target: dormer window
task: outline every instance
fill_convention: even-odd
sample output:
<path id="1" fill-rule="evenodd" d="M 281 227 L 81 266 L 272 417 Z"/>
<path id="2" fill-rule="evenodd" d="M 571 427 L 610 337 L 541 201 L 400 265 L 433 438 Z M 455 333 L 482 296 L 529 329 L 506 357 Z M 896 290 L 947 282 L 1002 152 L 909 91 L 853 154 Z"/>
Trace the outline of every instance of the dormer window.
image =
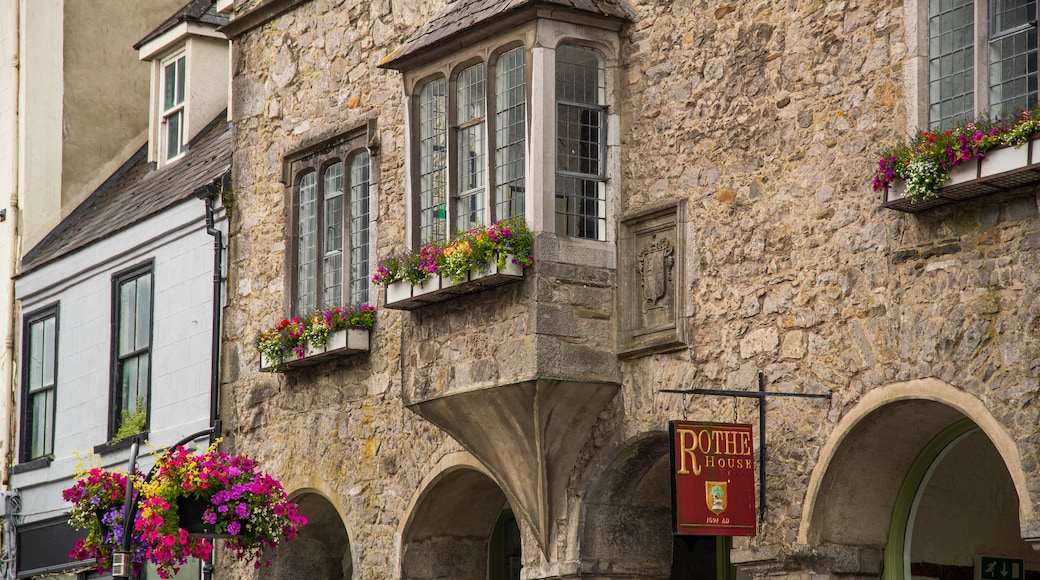
<path id="1" fill-rule="evenodd" d="M 217 29 L 228 22 L 228 16 L 218 13 L 214 3 L 192 1 L 135 45 L 140 59 L 151 63 L 151 99 L 148 144 L 149 161 L 160 167 L 183 158 L 193 140 L 228 109 L 230 72 L 229 66 L 230 44 L 226 36 Z"/>
<path id="2" fill-rule="evenodd" d="M 184 138 L 185 96 L 185 63 L 186 57 L 183 52 L 162 62 L 162 85 L 161 92 L 163 99 L 161 130 L 161 140 L 164 145 L 163 153 L 165 160 L 169 161 L 181 155 L 184 151 L 185 142 Z"/>
<path id="3" fill-rule="evenodd" d="M 611 173 L 608 127 L 617 80 L 618 30 L 629 15 L 621 4 L 610 0 L 595 14 L 556 3 L 552 11 L 540 11 L 538 2 L 503 3 L 489 13 L 474 2 L 456 3 L 447 8 L 383 64 L 402 71 L 409 100 L 409 154 L 411 171 L 407 183 L 409 238 L 412 248 L 498 221 L 522 215 L 537 233 L 552 233 L 566 245 L 613 240 L 614 233 L 609 216 L 617 196 L 617 176 Z"/>

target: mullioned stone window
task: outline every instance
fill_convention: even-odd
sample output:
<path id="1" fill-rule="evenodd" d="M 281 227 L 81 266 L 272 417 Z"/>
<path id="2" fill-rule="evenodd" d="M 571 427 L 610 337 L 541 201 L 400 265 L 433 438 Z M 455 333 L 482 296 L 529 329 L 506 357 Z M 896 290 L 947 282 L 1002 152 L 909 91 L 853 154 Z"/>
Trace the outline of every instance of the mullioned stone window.
<path id="1" fill-rule="evenodd" d="M 306 314 L 318 307 L 369 302 L 371 231 L 371 200 L 372 176 L 370 155 L 366 145 L 364 131 L 356 131 L 308 148 L 289 157 L 286 161 L 291 187 L 291 241 L 292 312 L 298 315 Z"/>
<path id="2" fill-rule="evenodd" d="M 629 15 L 619 6 L 612 9 L 616 13 L 555 7 L 547 11 L 541 2 L 512 2 L 493 5 L 477 0 L 453 4 L 386 59 L 382 66 L 403 72 L 408 113 L 409 173 L 406 183 L 407 227 L 412 248 L 503 219 L 524 216 L 536 233 L 554 233 L 562 240 L 614 241 L 616 232 L 610 216 L 616 205 L 616 143 L 610 132 L 619 49 L 618 30 Z"/>
<path id="3" fill-rule="evenodd" d="M 1038 29 L 1038 3 L 1034 1 L 1002 0 L 909 0 L 906 5 L 908 15 L 917 23 L 908 36 L 912 58 L 910 73 L 920 88 L 911 92 L 918 101 L 911 108 L 915 127 L 945 128 L 955 123 L 987 112 L 993 116 L 1010 114 L 1037 106 L 1038 84 Z"/>

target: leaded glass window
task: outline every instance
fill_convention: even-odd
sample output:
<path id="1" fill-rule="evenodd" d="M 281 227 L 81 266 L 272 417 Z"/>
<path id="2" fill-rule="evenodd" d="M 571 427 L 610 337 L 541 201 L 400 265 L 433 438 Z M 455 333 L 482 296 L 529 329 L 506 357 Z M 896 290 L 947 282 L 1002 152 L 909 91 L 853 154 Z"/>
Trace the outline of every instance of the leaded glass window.
<path id="1" fill-rule="evenodd" d="M 606 157 L 605 124 L 605 63 L 601 54 L 594 49 L 572 45 L 561 45 L 556 52 L 556 99 L 557 105 L 556 140 L 556 231 L 560 234 L 587 239 L 604 240 L 606 234 L 605 161 Z"/>
<path id="2" fill-rule="evenodd" d="M 370 209 L 370 157 L 367 150 L 357 147 L 354 141 L 339 139 L 320 151 L 290 162 L 296 176 L 294 228 L 295 248 L 293 313 L 300 316 L 310 314 L 316 308 L 365 303 L 369 300 Z"/>

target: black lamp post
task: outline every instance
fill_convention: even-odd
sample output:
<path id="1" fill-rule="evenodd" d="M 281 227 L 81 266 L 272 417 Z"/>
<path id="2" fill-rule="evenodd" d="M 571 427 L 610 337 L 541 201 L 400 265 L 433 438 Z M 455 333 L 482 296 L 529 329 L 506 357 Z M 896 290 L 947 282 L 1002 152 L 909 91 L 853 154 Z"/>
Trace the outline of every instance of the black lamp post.
<path id="1" fill-rule="evenodd" d="M 123 532 L 121 549 L 116 551 L 113 555 L 113 578 L 131 578 L 133 574 L 131 543 L 131 537 L 133 521 L 136 516 L 137 504 L 133 499 L 133 475 L 135 471 L 140 440 L 140 436 L 135 436 L 131 444 L 126 493 L 123 514 Z M 205 435 L 209 435 L 211 443 L 221 436 L 222 428 L 222 420 L 216 419 L 211 427 L 188 436 L 176 443 L 173 447 L 182 446 Z M 145 483 L 150 480 L 155 471 L 155 464 L 144 479 Z"/>

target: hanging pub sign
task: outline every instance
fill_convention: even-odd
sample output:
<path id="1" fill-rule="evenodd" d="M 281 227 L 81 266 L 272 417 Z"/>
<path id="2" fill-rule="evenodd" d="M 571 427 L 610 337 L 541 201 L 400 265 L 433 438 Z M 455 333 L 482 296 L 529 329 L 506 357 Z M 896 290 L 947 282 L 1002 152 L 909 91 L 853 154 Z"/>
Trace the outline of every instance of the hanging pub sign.
<path id="1" fill-rule="evenodd" d="M 672 421 L 669 425 L 671 438 L 671 478 L 673 498 L 673 532 L 678 535 L 709 535 L 744 536 L 756 534 L 754 454 L 751 425 L 705 422 Z"/>

